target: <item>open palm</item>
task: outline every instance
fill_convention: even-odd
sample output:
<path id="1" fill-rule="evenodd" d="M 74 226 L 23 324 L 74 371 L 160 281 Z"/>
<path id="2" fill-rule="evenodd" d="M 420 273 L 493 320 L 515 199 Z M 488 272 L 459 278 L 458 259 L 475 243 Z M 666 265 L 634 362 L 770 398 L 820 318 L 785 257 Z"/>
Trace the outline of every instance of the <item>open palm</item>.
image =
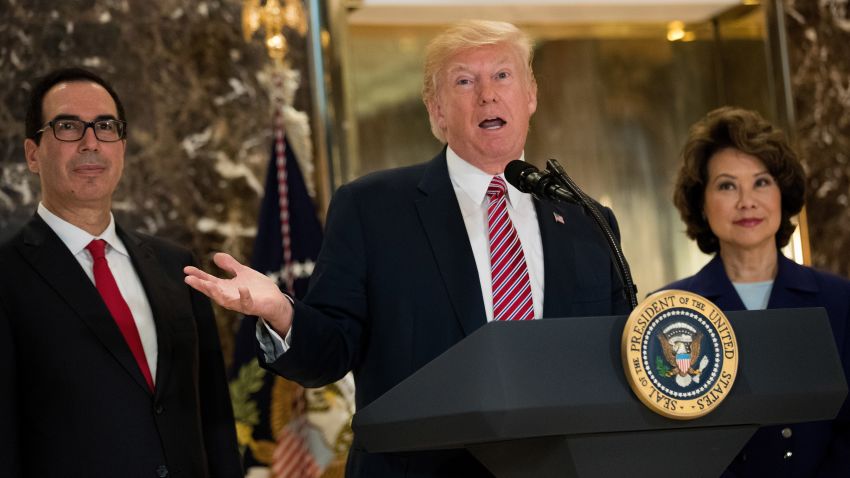
<path id="1" fill-rule="evenodd" d="M 227 253 L 216 253 L 213 258 L 214 263 L 232 277 L 228 278 L 219 278 L 192 266 L 184 267 L 185 283 L 204 294 L 222 307 L 247 315 L 259 316 L 271 324 L 276 331 L 284 333 L 288 330 L 291 323 L 292 311 L 290 302 L 280 290 L 275 282 L 263 274 L 242 264 Z"/>

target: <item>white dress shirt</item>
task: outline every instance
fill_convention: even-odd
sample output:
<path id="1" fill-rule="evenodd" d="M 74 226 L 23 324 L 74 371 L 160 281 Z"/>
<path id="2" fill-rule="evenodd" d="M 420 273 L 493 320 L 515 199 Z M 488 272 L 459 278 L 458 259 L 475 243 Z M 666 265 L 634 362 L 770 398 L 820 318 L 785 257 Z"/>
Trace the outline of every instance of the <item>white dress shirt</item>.
<path id="1" fill-rule="evenodd" d="M 97 237 L 55 215 L 39 202 L 37 213 L 57 235 L 77 260 L 85 273 L 94 285 L 93 259 L 86 247 L 92 240 L 101 239 L 107 243 L 105 255 L 120 292 L 130 309 L 137 328 L 152 377 L 156 381 L 158 346 L 153 314 L 140 279 L 135 271 L 126 248 L 117 235 L 113 216 L 110 213 L 110 221 L 105 231 Z"/>
<path id="2" fill-rule="evenodd" d="M 486 193 L 493 176 L 482 171 L 458 156 L 449 146 L 446 153 L 449 176 L 459 204 L 476 264 L 488 323 L 494 319 L 488 227 L 488 199 Z M 521 192 L 507 182 L 507 210 L 521 243 L 530 279 L 535 319 L 542 317 L 543 307 L 544 275 L 543 248 L 536 212 L 531 194 Z M 500 175 L 504 180 L 504 173 Z"/>

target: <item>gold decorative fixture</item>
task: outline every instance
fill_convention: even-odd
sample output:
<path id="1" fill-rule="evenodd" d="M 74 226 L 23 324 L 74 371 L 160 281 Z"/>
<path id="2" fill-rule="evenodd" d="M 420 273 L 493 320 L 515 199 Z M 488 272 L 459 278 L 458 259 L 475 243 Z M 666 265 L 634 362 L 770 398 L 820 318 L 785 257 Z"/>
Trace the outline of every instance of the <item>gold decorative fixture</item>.
<path id="1" fill-rule="evenodd" d="M 243 0 L 242 19 L 243 32 L 246 41 L 250 41 L 256 32 L 262 28 L 265 38 L 265 42 L 269 57 L 278 62 L 283 62 L 288 51 L 288 45 L 284 33 L 285 28 L 291 30 L 302 36 L 306 35 L 307 25 L 307 20 L 301 0 Z"/>
<path id="2" fill-rule="evenodd" d="M 672 42 L 677 41 L 684 41 L 686 42 L 695 40 L 695 33 L 692 31 L 686 30 L 686 26 L 684 22 L 676 20 L 668 23 L 667 28 L 667 39 Z"/>

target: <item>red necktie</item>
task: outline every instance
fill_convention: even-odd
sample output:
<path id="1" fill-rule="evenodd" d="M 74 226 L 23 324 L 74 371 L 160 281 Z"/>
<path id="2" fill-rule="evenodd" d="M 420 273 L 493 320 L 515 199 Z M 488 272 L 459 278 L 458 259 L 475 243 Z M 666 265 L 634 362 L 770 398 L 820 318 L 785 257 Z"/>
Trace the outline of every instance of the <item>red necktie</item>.
<path id="1" fill-rule="evenodd" d="M 105 254 L 106 241 L 102 240 L 92 240 L 86 248 L 90 253 L 94 261 L 93 272 L 96 287 L 112 316 L 119 328 L 151 390 L 155 390 L 152 377 L 136 325 L 129 307 L 121 294 L 107 261 Z"/>
<path id="2" fill-rule="evenodd" d="M 529 320 L 535 318 L 528 270 L 519 238 L 507 211 L 506 185 L 501 177 L 495 175 L 488 188 L 488 229 L 490 248 L 494 320 Z"/>

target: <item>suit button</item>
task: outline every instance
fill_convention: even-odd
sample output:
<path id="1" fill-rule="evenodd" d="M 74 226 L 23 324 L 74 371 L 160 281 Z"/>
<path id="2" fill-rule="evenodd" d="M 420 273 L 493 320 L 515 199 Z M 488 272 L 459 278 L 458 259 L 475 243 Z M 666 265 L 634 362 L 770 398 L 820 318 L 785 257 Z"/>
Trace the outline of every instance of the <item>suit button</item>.
<path id="1" fill-rule="evenodd" d="M 157 415 L 161 415 L 164 411 L 164 407 L 161 405 L 156 405 L 155 408 L 155 412 Z"/>
<path id="2" fill-rule="evenodd" d="M 786 427 L 781 430 L 781 435 L 782 437 L 787 439 L 791 437 L 793 433 L 791 428 L 787 427 Z"/>
<path id="3" fill-rule="evenodd" d="M 159 465 L 156 469 L 156 476 L 159 478 L 167 478 L 169 475 L 167 467 L 164 465 Z"/>
<path id="4" fill-rule="evenodd" d="M 793 453 L 789 450 L 784 453 L 783 458 L 786 460 L 790 460 L 792 457 Z"/>

